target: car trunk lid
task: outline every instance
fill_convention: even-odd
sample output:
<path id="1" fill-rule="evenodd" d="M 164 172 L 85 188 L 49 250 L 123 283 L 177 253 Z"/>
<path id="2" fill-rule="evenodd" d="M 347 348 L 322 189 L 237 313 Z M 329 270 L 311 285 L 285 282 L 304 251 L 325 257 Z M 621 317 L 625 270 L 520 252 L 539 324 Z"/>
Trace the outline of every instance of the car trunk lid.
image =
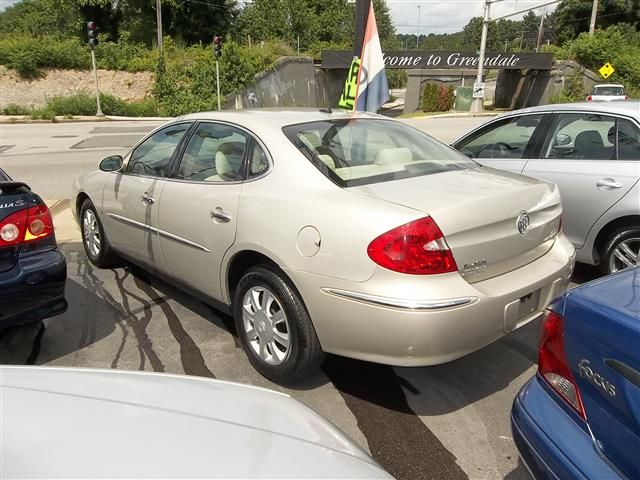
<path id="1" fill-rule="evenodd" d="M 640 300 L 640 268 L 634 268 L 579 288 L 568 296 L 565 307 L 565 337 L 567 357 L 579 388 L 588 424 L 597 448 L 629 478 L 640 478 L 640 466 L 637 461 L 640 450 Z"/>
<path id="2" fill-rule="evenodd" d="M 349 188 L 352 192 L 384 200 L 411 208 L 430 215 L 441 229 L 457 263 L 461 275 L 470 283 L 481 281 L 516 269 L 544 255 L 552 246 L 559 229 L 561 207 L 558 192 L 554 185 L 531 178 L 485 167 L 447 172 Z M 529 221 L 526 230 L 520 234 L 518 227 L 518 219 L 525 211 Z"/>

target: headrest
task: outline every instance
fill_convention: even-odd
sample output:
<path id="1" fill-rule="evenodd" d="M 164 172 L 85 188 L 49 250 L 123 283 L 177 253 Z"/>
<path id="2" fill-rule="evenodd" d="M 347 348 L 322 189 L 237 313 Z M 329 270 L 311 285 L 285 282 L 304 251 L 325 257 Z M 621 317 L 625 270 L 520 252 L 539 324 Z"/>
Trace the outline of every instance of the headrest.
<path id="1" fill-rule="evenodd" d="M 401 147 L 397 148 L 388 148 L 379 150 L 375 158 L 375 164 L 379 165 L 398 166 L 403 166 L 412 161 L 412 154 L 410 149 L 406 147 Z"/>

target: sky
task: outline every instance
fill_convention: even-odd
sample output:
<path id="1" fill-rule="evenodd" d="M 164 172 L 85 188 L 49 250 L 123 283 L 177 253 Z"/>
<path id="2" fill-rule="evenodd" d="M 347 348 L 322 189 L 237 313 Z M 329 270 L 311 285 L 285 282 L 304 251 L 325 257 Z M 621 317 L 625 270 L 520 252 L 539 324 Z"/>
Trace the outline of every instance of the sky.
<path id="1" fill-rule="evenodd" d="M 450 33 L 461 31 L 473 16 L 479 16 L 483 14 L 482 10 L 483 0 L 387 0 L 396 28 L 397 33 L 419 33 L 423 34 L 436 33 Z M 492 17 L 502 15 L 546 2 L 542 0 L 505 0 L 491 7 Z M 15 3 L 21 0 L 0 0 L 0 12 Z M 538 15 L 544 9 L 535 11 Z M 544 7 L 549 11 L 554 7 Z M 521 14 L 513 19 L 522 18 Z M 418 22 L 418 9 L 420 13 Z"/>

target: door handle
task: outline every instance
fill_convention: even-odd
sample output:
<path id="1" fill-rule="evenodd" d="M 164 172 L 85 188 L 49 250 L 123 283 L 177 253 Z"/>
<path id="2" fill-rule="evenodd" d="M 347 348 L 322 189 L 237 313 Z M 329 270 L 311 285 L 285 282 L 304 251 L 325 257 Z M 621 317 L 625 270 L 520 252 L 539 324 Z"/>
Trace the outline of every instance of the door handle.
<path id="1" fill-rule="evenodd" d="M 220 222 L 227 223 L 231 221 L 232 217 L 231 215 L 223 211 L 222 208 L 218 207 L 216 209 L 210 212 L 210 215 L 212 219 L 220 221 Z"/>
<path id="2" fill-rule="evenodd" d="M 155 201 L 155 199 L 145 192 L 141 197 L 142 202 L 148 206 L 152 205 Z"/>
<path id="3" fill-rule="evenodd" d="M 617 189 L 622 187 L 623 185 L 622 183 L 618 182 L 611 178 L 603 178 L 605 179 L 601 179 L 596 183 L 597 187 L 603 190 Z"/>

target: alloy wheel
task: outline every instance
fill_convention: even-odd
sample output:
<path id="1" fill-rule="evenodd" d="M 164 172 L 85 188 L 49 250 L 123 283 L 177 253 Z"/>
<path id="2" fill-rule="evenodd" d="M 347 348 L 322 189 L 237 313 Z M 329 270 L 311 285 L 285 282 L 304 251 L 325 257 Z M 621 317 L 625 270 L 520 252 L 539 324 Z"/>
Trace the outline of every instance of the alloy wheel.
<path id="1" fill-rule="evenodd" d="M 616 272 L 625 268 L 637 266 L 640 254 L 640 237 L 633 237 L 622 241 L 615 248 L 611 254 L 609 262 L 609 270 L 611 273 Z"/>
<path id="2" fill-rule="evenodd" d="M 100 232 L 97 219 L 93 211 L 89 209 L 87 209 L 84 214 L 83 221 L 83 236 L 85 244 L 88 250 L 94 257 L 98 257 L 100 253 L 101 241 Z"/>
<path id="3" fill-rule="evenodd" d="M 261 360 L 270 365 L 281 365 L 289 355 L 291 339 L 289 323 L 281 304 L 274 294 L 266 288 L 261 286 L 254 286 L 244 294 L 242 315 L 244 328 L 248 343 Z"/>

